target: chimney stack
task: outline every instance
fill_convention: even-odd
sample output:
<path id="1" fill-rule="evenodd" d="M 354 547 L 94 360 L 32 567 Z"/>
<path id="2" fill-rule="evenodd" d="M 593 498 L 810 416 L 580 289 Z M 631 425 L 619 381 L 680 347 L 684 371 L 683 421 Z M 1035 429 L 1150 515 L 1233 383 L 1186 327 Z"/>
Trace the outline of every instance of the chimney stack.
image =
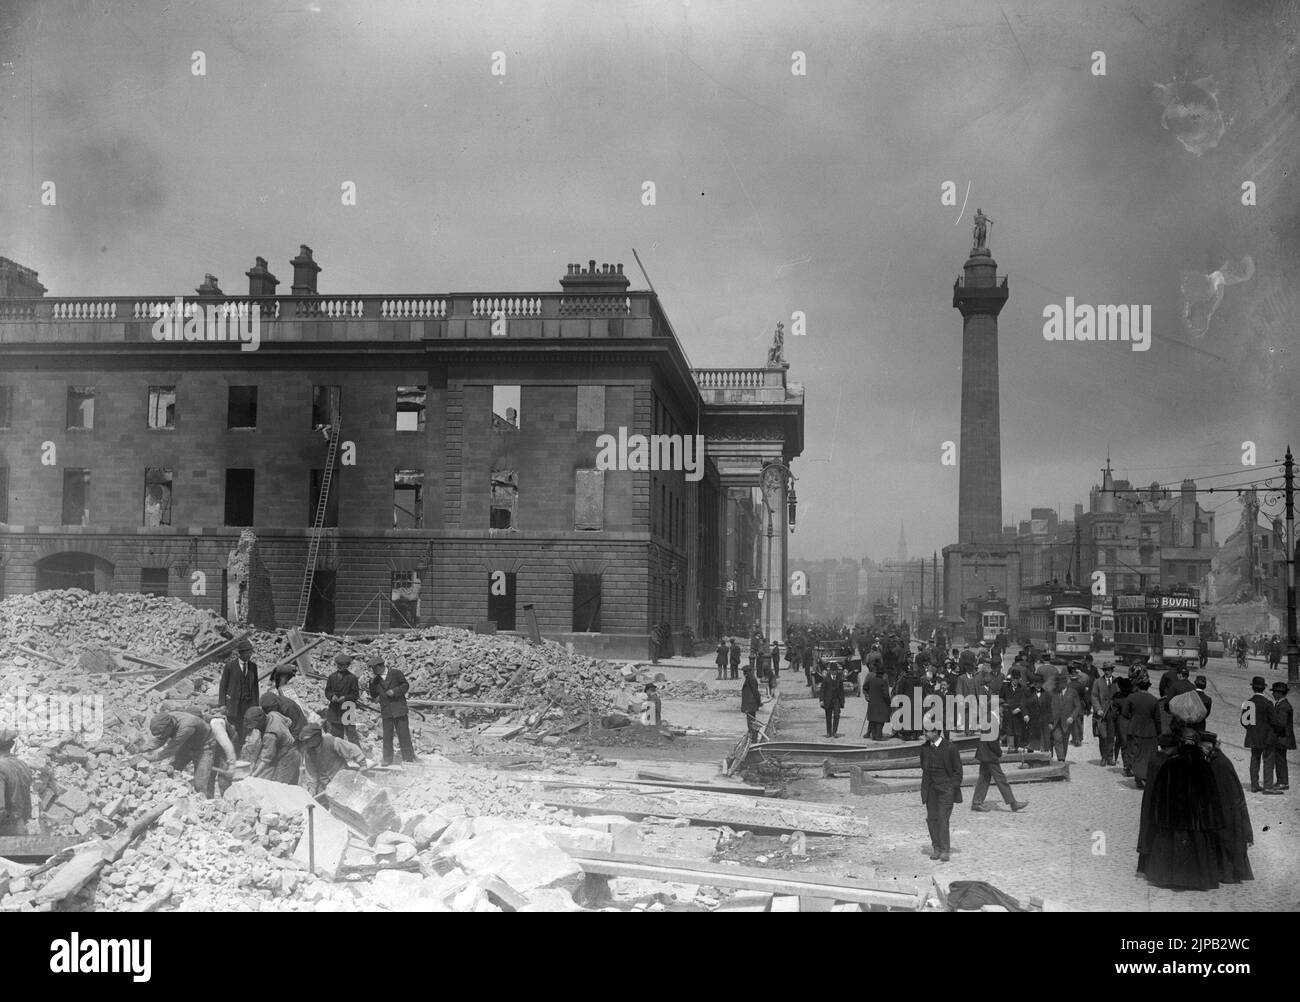
<path id="1" fill-rule="evenodd" d="M 568 264 L 566 274 L 559 282 L 566 293 L 577 295 L 624 295 L 630 284 L 630 280 L 624 276 L 622 264 L 604 263 L 598 266 L 596 260 L 590 259 L 586 268 L 579 263 Z"/>
<path id="2" fill-rule="evenodd" d="M 269 272 L 266 260 L 258 255 L 255 260 L 255 265 L 245 273 L 249 280 L 249 297 L 257 297 L 274 296 L 279 283 L 275 276 Z"/>
<path id="3" fill-rule="evenodd" d="M 210 273 L 205 275 L 204 281 L 195 291 L 202 298 L 216 298 L 224 296 L 224 294 L 218 285 L 218 278 Z"/>
<path id="4" fill-rule="evenodd" d="M 304 244 L 300 246 L 299 255 L 290 261 L 294 269 L 294 275 L 291 290 L 295 296 L 317 296 L 317 274 L 321 271 L 321 267 L 313 261 L 311 248 Z"/>

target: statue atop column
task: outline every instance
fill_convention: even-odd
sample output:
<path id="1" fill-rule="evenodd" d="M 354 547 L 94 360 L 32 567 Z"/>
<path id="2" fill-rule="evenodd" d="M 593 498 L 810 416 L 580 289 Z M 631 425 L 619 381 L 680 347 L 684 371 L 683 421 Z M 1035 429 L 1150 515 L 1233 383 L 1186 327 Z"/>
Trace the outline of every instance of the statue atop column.
<path id="1" fill-rule="evenodd" d="M 974 218 L 974 243 L 973 250 L 982 249 L 987 249 L 988 231 L 994 221 L 983 213 L 982 208 L 977 208 Z"/>
<path id="2" fill-rule="evenodd" d="M 774 341 L 768 352 L 767 361 L 767 367 L 778 367 L 788 365 L 783 355 L 784 343 L 784 323 L 778 322 L 774 336 Z"/>

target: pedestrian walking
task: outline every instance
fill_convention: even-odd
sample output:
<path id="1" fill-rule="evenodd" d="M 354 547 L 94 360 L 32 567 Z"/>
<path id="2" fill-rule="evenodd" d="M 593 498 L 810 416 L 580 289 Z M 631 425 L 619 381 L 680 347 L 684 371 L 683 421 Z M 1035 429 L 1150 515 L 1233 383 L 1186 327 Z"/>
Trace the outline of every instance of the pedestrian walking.
<path id="1" fill-rule="evenodd" d="M 888 683 L 884 676 L 883 664 L 878 660 L 867 680 L 865 692 L 867 700 L 867 718 L 869 729 L 869 739 L 875 741 L 883 741 L 883 725 L 890 719 L 891 705 L 891 696 Z"/>
<path id="2" fill-rule="evenodd" d="M 1069 672 L 1069 680 L 1067 684 L 1074 694 L 1079 709 L 1073 720 L 1071 729 L 1070 742 L 1074 747 L 1081 747 L 1083 742 L 1083 730 L 1085 717 L 1089 716 L 1091 711 L 1090 698 L 1090 690 L 1092 683 L 1092 675 L 1081 668 L 1070 667 Z"/>
<path id="3" fill-rule="evenodd" d="M 997 720 L 992 729 L 977 745 L 975 759 L 979 766 L 979 773 L 972 796 L 971 810 L 977 812 L 989 812 L 993 809 L 984 803 L 990 784 L 994 784 L 1006 803 L 1014 813 L 1028 807 L 1028 802 L 1017 801 L 1003 771 L 1000 761 L 1003 749 L 997 738 L 1001 720 Z"/>
<path id="4" fill-rule="evenodd" d="M 759 690 L 757 680 L 752 666 L 746 666 L 744 670 L 744 680 L 741 691 L 741 708 L 746 717 L 747 731 L 752 742 L 758 740 L 759 734 L 756 715 L 763 703 Z"/>
<path id="5" fill-rule="evenodd" d="M 1250 793 L 1282 792 L 1273 790 L 1276 740 L 1273 705 L 1264 695 L 1266 683 L 1262 676 L 1254 676 L 1251 682 L 1252 696 L 1242 704 L 1240 721 L 1245 730 L 1244 745 L 1251 753 L 1249 768 Z M 1263 768 L 1263 786 L 1260 782 L 1261 764 Z"/>
<path id="6" fill-rule="evenodd" d="M 1217 734 L 1203 730 L 1199 734 L 1200 747 L 1211 767 L 1220 802 L 1223 807 L 1225 826 L 1220 835 L 1220 882 L 1235 883 L 1254 879 L 1248 856 L 1248 848 L 1253 845 L 1253 833 L 1247 801 L 1241 782 L 1230 760 L 1222 753 Z"/>
<path id="7" fill-rule="evenodd" d="M 962 801 L 961 788 L 963 769 L 959 751 L 951 741 L 944 738 L 938 727 L 928 726 L 925 732 L 926 744 L 921 746 L 920 758 L 922 775 L 921 799 L 927 810 L 927 825 L 932 844 L 930 859 L 945 862 L 950 860 L 951 847 L 950 836 L 950 819 L 954 804 Z"/>
<path id="8" fill-rule="evenodd" d="M 1271 690 L 1275 700 L 1273 708 L 1273 723 L 1275 739 L 1274 750 L 1274 765 L 1277 791 L 1285 791 L 1289 789 L 1289 768 L 1287 758 L 1287 751 L 1297 748 L 1293 708 L 1287 697 L 1289 686 L 1285 683 L 1280 681 L 1273 684 Z"/>
<path id="9" fill-rule="evenodd" d="M 842 664 L 837 661 L 831 661 L 821 679 L 821 694 L 820 703 L 825 713 L 826 727 L 826 737 L 839 738 L 838 729 L 842 709 L 845 704 L 843 689 L 844 674 Z"/>
<path id="10" fill-rule="evenodd" d="M 1119 687 L 1114 678 L 1114 665 L 1108 662 L 1102 665 L 1102 677 L 1094 681 L 1090 695 L 1093 714 L 1093 731 L 1098 740 L 1102 765 L 1106 767 L 1115 765 L 1116 751 L 1116 722 L 1119 715 L 1119 706 L 1115 703 L 1119 693 Z"/>
<path id="11" fill-rule="evenodd" d="M 1137 788 L 1145 787 L 1147 773 L 1159 733 L 1159 701 L 1149 693 L 1150 681 L 1146 674 L 1139 669 L 1135 682 L 1136 690 L 1126 698 L 1123 711 L 1126 722 L 1130 753 L 1131 769 Z"/>
<path id="12" fill-rule="evenodd" d="M 730 680 L 737 680 L 742 656 L 741 648 L 736 637 L 732 637 L 729 647 Z"/>
<path id="13" fill-rule="evenodd" d="M 1222 834 L 1226 828 L 1223 808 L 1213 770 L 1199 746 L 1199 733 L 1185 725 L 1181 718 L 1173 718 L 1171 733 L 1179 745 L 1152 777 L 1149 807 L 1149 841 L 1144 871 L 1148 882 L 1157 887 L 1213 890 L 1219 886 Z"/>
<path id="14" fill-rule="evenodd" d="M 717 671 L 716 680 L 724 680 L 726 676 L 729 657 L 727 642 L 725 638 L 719 641 L 715 657 L 715 663 Z"/>

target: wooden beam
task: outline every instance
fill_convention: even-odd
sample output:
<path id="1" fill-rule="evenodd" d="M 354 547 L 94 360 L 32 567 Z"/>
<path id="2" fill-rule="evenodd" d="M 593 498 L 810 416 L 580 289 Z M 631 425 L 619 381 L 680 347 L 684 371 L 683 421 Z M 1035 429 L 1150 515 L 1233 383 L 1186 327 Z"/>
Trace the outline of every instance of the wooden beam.
<path id="1" fill-rule="evenodd" d="M 573 856 L 574 860 L 585 872 L 606 876 L 624 876 L 678 883 L 737 888 L 786 896 L 824 899 L 919 911 L 924 905 L 925 895 L 919 886 L 909 890 L 895 882 L 886 883 L 834 877 L 799 871 L 776 871 L 740 866 L 725 866 L 703 861 L 606 853 L 585 852 Z"/>
<path id="2" fill-rule="evenodd" d="M 1069 780 L 1069 762 L 1025 770 L 1019 770 L 1007 778 L 1011 784 Z M 862 795 L 877 795 L 899 793 L 915 793 L 921 791 L 921 781 L 919 778 L 890 783 L 882 781 L 869 782 L 862 790 Z"/>
<path id="3" fill-rule="evenodd" d="M 61 851 L 84 842 L 84 837 L 40 835 L 25 835 L 23 836 L 0 836 L 0 857 L 21 862 L 43 862 Z"/>
<path id="4" fill-rule="evenodd" d="M 756 834 L 790 834 L 799 830 L 810 836 L 865 836 L 870 833 L 866 819 L 848 814 L 829 814 L 780 808 L 774 804 L 761 809 L 738 802 L 733 805 L 724 803 L 687 805 L 670 800 L 657 801 L 650 797 L 629 793 L 617 793 L 584 803 L 547 797 L 543 802 L 547 805 L 579 814 L 618 814 L 635 821 L 650 817 L 683 817 L 692 825 L 750 830 Z M 662 790 L 664 794 L 677 793 L 672 790 Z"/>
<path id="5" fill-rule="evenodd" d="M 35 657 L 57 665 L 63 665 L 64 662 L 50 655 L 19 645 L 14 645 L 15 649 L 26 655 Z"/>
<path id="6" fill-rule="evenodd" d="M 443 707 L 458 709 L 512 710 L 518 710 L 523 708 L 521 703 L 442 700 L 408 700 L 407 705 L 412 708 L 423 709 L 431 709 Z"/>
<path id="7" fill-rule="evenodd" d="M 235 650 L 240 642 L 248 638 L 248 633 L 243 633 L 207 651 L 194 661 L 153 684 L 145 689 L 144 693 L 168 689 L 196 672 L 216 659 Z"/>
<path id="8" fill-rule="evenodd" d="M 126 660 L 149 667 L 154 673 L 167 673 L 179 670 L 184 666 L 179 663 L 166 659 L 150 659 L 127 653 L 121 656 Z M 137 672 L 132 674 L 137 675 L 146 673 Z M 126 677 L 121 674 L 115 677 Z"/>
<path id="9" fill-rule="evenodd" d="M 305 663 L 307 668 L 301 668 L 302 663 L 299 658 L 324 642 L 324 638 L 314 640 L 296 650 L 288 656 L 281 659 L 268 668 L 259 670 L 259 682 L 267 678 L 279 668 L 292 663 L 296 663 L 304 674 L 308 674 L 311 666 L 310 658 Z"/>

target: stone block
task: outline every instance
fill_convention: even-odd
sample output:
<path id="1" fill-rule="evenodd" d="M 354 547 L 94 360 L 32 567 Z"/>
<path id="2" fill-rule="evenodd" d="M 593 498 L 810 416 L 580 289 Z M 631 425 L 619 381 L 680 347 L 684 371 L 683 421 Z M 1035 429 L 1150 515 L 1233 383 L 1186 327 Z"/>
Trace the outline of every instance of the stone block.
<path id="1" fill-rule="evenodd" d="M 301 816 L 308 805 L 317 803 L 304 788 L 257 778 L 247 778 L 231 784 L 224 793 L 224 799 L 281 815 Z M 323 810 L 316 813 L 323 814 Z"/>
<path id="2" fill-rule="evenodd" d="M 313 814 L 314 848 L 316 874 L 331 880 L 336 879 L 345 859 L 352 833 L 343 822 L 323 810 L 315 810 Z M 292 859 L 305 865 L 309 864 L 309 849 L 311 844 L 305 827 L 296 847 Z"/>
<path id="3" fill-rule="evenodd" d="M 357 772 L 341 771 L 331 782 L 325 792 L 334 813 L 359 829 L 365 831 L 372 837 L 384 831 L 398 831 L 401 827 L 401 821 L 391 804 L 385 789 Z"/>
<path id="4" fill-rule="evenodd" d="M 471 875 L 495 875 L 520 892 L 526 894 L 540 887 L 576 885 L 582 880 L 582 870 L 566 853 L 551 842 L 538 829 L 527 829 L 522 831 L 500 830 L 489 832 L 479 837 L 458 842 L 448 846 L 446 852 Z"/>
<path id="5" fill-rule="evenodd" d="M 612 834 L 579 828 L 570 828 L 562 826 L 549 826 L 542 830 L 548 841 L 568 853 L 579 855 L 589 852 L 609 853 L 614 851 L 615 838 Z"/>

